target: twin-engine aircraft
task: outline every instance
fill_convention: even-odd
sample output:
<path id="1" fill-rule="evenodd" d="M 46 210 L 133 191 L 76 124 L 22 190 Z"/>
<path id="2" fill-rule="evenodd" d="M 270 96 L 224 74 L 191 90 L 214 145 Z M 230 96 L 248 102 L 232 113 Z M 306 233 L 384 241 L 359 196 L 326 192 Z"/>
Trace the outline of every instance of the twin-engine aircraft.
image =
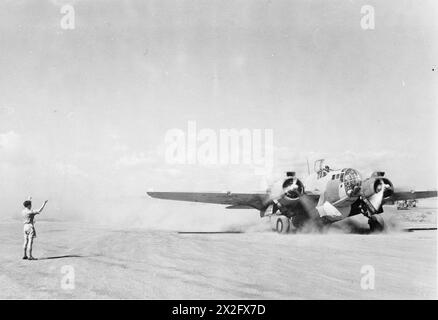
<path id="1" fill-rule="evenodd" d="M 228 205 L 227 209 L 258 209 L 261 217 L 270 217 L 272 228 L 279 233 L 286 233 L 300 229 L 309 222 L 321 227 L 354 215 L 362 214 L 368 218 L 368 222 L 371 232 L 379 232 L 384 230 L 385 224 L 381 214 L 383 210 L 383 205 L 401 200 L 405 200 L 437 197 L 437 191 L 396 191 L 391 181 L 386 177 L 384 172 L 374 172 L 370 177 L 363 179 L 357 170 L 350 168 L 335 170 L 323 165 L 324 159 L 316 161 L 314 167 L 315 172 L 302 181 L 296 177 L 295 172 L 287 172 L 286 177 L 274 184 L 264 193 L 203 193 L 181 192 L 148 192 L 149 196 L 156 198 L 174 200 Z"/>

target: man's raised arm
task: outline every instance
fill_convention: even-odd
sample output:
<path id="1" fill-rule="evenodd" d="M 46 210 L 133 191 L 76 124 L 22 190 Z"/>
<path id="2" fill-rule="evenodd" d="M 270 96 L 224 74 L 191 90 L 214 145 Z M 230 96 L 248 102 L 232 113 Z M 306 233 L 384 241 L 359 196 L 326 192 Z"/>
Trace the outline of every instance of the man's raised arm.
<path id="1" fill-rule="evenodd" d="M 37 212 L 38 214 L 42 212 L 46 205 L 48 201 L 49 200 L 46 200 L 39 210 Z"/>

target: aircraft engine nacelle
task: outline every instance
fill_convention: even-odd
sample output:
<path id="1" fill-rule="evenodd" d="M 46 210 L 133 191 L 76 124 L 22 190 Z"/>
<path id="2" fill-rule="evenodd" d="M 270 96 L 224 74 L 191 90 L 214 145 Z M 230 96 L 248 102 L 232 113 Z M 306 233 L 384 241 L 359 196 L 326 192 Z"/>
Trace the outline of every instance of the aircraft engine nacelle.
<path id="1" fill-rule="evenodd" d="M 295 201 L 293 200 L 298 200 L 300 196 L 304 193 L 304 184 L 297 178 L 294 177 L 292 178 L 285 179 L 282 185 L 283 194 L 285 199 Z"/>
<path id="2" fill-rule="evenodd" d="M 291 204 L 295 204 L 299 200 L 300 196 L 304 193 L 304 185 L 301 180 L 295 177 L 290 177 L 279 181 L 272 186 L 270 192 L 271 198 L 278 202 L 279 206 L 286 207 Z"/>
<path id="3" fill-rule="evenodd" d="M 365 179 L 362 183 L 362 194 L 367 198 L 373 195 L 379 193 L 384 187 L 383 198 L 391 196 L 394 192 L 394 188 L 392 182 L 387 178 L 383 177 L 384 173 L 378 172 L 380 173 L 375 173 L 369 178 Z"/>

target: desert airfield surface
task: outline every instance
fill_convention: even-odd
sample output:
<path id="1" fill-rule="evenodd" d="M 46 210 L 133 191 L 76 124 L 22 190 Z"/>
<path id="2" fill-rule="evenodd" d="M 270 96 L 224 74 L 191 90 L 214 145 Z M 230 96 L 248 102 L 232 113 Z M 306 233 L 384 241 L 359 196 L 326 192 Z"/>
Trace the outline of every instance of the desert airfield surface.
<path id="1" fill-rule="evenodd" d="M 398 211 L 392 206 L 385 207 L 385 216 L 393 227 L 387 234 L 366 234 L 366 218 L 359 217 L 334 227 L 324 234 L 311 233 L 280 235 L 263 229 L 249 230 L 239 233 L 205 234 L 191 234 L 168 231 L 136 229 L 120 229 L 68 222 L 38 221 L 37 226 L 38 237 L 35 241 L 34 255 L 38 261 L 22 261 L 22 225 L 20 221 L 8 220 L 0 223 L 0 299 L 249 299 L 433 299 L 437 297 L 437 261 L 436 230 L 405 232 L 400 229 L 407 227 L 436 227 L 436 206 L 424 205 L 407 211 Z M 375 290 L 361 289 L 361 267 L 371 265 L 375 271 Z M 70 277 L 74 275 L 74 282 L 66 282 Z"/>

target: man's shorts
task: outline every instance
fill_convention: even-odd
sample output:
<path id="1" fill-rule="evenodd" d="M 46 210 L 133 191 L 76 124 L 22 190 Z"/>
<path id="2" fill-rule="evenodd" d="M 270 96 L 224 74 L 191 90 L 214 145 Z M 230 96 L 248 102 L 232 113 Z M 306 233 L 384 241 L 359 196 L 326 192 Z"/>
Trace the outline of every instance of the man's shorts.
<path id="1" fill-rule="evenodd" d="M 23 228 L 24 234 L 24 238 L 27 239 L 31 239 L 36 238 L 36 233 L 35 229 L 33 225 L 29 223 L 25 224 L 24 225 L 24 230 Z"/>

